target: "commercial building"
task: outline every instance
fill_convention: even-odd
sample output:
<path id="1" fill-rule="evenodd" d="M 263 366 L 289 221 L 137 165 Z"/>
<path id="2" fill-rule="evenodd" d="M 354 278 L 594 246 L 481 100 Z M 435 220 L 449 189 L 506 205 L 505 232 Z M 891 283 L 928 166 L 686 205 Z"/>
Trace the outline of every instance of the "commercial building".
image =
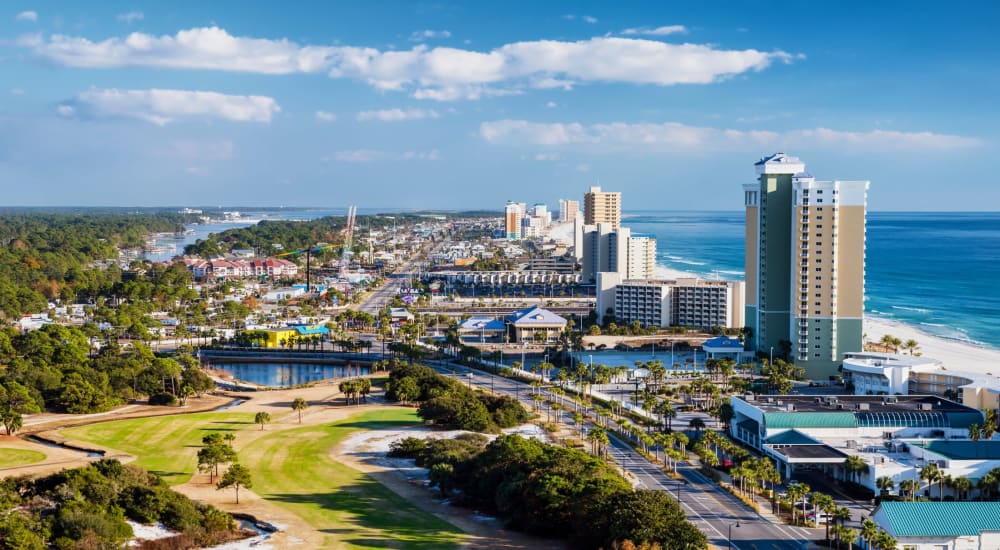
<path id="1" fill-rule="evenodd" d="M 883 501 L 872 516 L 873 521 L 897 541 L 897 548 L 904 550 L 985 550 L 1000 549 L 1000 502 L 991 501 L 979 502 L 917 502 Z"/>
<path id="2" fill-rule="evenodd" d="M 730 426 L 730 435 L 775 461 L 784 478 L 795 478 L 802 472 L 854 481 L 877 492 L 875 481 L 880 477 L 890 477 L 898 488 L 901 481 L 909 479 L 919 480 L 922 488 L 927 486 L 920 477 L 920 469 L 929 464 L 936 464 L 944 474 L 954 477 L 980 478 L 991 469 L 1000 465 L 1000 441 L 973 441 L 966 439 L 970 425 L 982 425 L 984 417 L 979 410 L 934 396 L 775 395 L 771 396 L 730 397 L 734 413 Z M 847 457 L 853 455 L 865 462 L 866 470 L 856 473 L 847 472 L 844 464 Z"/>
<path id="3" fill-rule="evenodd" d="M 795 157 L 778 152 L 755 163 L 758 181 L 743 186 L 746 212 L 746 280 L 748 291 L 746 310 L 747 326 L 751 329 L 750 344 L 756 351 L 784 350 L 790 343 L 790 359 L 805 369 L 807 378 L 823 379 L 836 374 L 845 353 L 862 351 L 862 327 L 864 287 L 866 206 L 869 181 L 818 181 L 805 171 L 805 164 Z"/>
<path id="4" fill-rule="evenodd" d="M 564 199 L 559 200 L 559 222 L 573 222 L 580 214 L 580 202 L 576 200 Z"/>
<path id="5" fill-rule="evenodd" d="M 329 329 L 323 326 L 315 325 L 296 325 L 279 328 L 256 330 L 247 332 L 261 334 L 264 338 L 261 342 L 261 347 L 272 348 L 290 347 L 297 342 L 304 342 L 314 337 L 318 337 L 322 338 L 329 334 Z"/>
<path id="6" fill-rule="evenodd" d="M 506 318 L 508 323 L 513 327 L 514 342 L 545 343 L 556 341 L 567 325 L 566 319 L 548 310 L 536 306 L 515 312 Z"/>
<path id="7" fill-rule="evenodd" d="M 505 237 L 508 239 L 522 239 L 522 221 L 526 213 L 524 204 L 511 201 L 507 201 L 505 208 Z"/>
<path id="8" fill-rule="evenodd" d="M 621 192 L 603 192 L 599 186 L 592 186 L 584 197 L 584 224 L 589 225 L 595 225 L 603 223 L 610 224 L 613 230 L 617 230 L 621 223 Z"/>
<path id="9" fill-rule="evenodd" d="M 618 324 L 630 324 L 637 320 L 642 326 L 653 327 L 684 326 L 709 329 L 713 327 L 742 328 L 744 321 L 744 283 L 740 281 L 721 281 L 696 279 L 654 280 L 624 278 L 620 273 L 603 272 L 598 274 L 596 311 L 601 322 L 610 309 Z"/>
<path id="10" fill-rule="evenodd" d="M 1000 377 L 992 375 L 969 372 L 946 367 L 938 360 L 921 356 L 868 352 L 846 354 L 842 369 L 845 382 L 852 384 L 856 395 L 895 395 L 924 394 L 950 396 L 968 406 L 978 409 L 1000 409 Z"/>

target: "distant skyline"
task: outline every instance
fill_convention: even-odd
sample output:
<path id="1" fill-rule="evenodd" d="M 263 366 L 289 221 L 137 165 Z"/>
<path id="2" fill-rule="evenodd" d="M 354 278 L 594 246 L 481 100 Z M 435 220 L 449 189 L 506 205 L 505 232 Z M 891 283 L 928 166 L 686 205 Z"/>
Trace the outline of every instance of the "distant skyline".
<path id="1" fill-rule="evenodd" d="M 962 1 L 954 10 L 932 2 L 841 3 L 741 2 L 726 4 L 643 2 L 473 2 L 253 3 L 233 2 L 7 2 L 0 5 L 0 181 L 4 206 L 112 206 L 221 205 L 474 210 L 501 210 L 507 199 L 556 205 L 559 198 L 581 199 L 589 185 L 622 192 L 623 210 L 741 210 L 743 183 L 753 182 L 755 160 L 779 150 L 800 157 L 817 179 L 870 180 L 869 211 L 1000 211 L 1000 178 L 996 177 L 1000 126 L 1000 47 L 993 35 L 1000 26 L 1000 4 Z"/>

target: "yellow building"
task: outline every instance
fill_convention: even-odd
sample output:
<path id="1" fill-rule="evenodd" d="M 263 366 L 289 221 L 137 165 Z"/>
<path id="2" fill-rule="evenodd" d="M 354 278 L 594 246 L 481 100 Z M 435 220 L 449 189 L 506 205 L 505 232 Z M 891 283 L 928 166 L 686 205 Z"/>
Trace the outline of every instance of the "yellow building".
<path id="1" fill-rule="evenodd" d="M 289 342 L 296 342 L 301 339 L 304 342 L 316 335 L 323 337 L 330 333 L 328 328 L 318 325 L 297 325 L 279 328 L 248 331 L 245 334 L 249 335 L 251 339 L 251 345 L 268 348 L 285 348 L 290 347 Z"/>

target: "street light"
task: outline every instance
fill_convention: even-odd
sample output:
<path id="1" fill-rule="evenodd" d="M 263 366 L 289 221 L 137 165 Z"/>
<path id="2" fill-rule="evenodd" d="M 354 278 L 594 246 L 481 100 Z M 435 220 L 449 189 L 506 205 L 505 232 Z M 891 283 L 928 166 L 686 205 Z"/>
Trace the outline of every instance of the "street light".
<path id="1" fill-rule="evenodd" d="M 770 347 L 769 360 L 769 365 L 773 364 L 773 346 Z"/>
<path id="2" fill-rule="evenodd" d="M 733 548 L 732 543 L 731 536 L 731 532 L 734 525 L 739 529 L 740 525 L 738 521 L 734 524 L 730 524 L 728 530 L 728 546 L 730 550 Z"/>
<path id="3" fill-rule="evenodd" d="M 677 485 L 677 501 L 680 506 L 681 500 L 681 491 L 682 487 L 688 483 L 686 480 L 680 480 Z"/>

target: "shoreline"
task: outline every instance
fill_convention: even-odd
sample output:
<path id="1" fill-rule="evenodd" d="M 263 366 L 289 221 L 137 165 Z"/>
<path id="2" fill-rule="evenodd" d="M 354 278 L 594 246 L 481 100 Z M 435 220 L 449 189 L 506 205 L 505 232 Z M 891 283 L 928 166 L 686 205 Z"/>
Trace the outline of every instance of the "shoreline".
<path id="1" fill-rule="evenodd" d="M 981 342 L 974 342 L 932 334 L 911 321 L 905 321 L 870 313 L 864 315 L 863 328 L 867 342 L 878 342 L 886 333 L 905 341 L 912 339 L 921 344 L 917 351 L 921 355 L 941 361 L 945 368 L 983 374 L 1000 374 L 1000 347 Z M 660 279 L 697 278 L 707 280 L 712 280 L 696 273 L 675 268 L 662 263 L 658 260 L 655 266 L 655 278 Z M 573 237 L 573 223 L 552 223 L 546 235 L 549 238 L 572 246 Z"/>

